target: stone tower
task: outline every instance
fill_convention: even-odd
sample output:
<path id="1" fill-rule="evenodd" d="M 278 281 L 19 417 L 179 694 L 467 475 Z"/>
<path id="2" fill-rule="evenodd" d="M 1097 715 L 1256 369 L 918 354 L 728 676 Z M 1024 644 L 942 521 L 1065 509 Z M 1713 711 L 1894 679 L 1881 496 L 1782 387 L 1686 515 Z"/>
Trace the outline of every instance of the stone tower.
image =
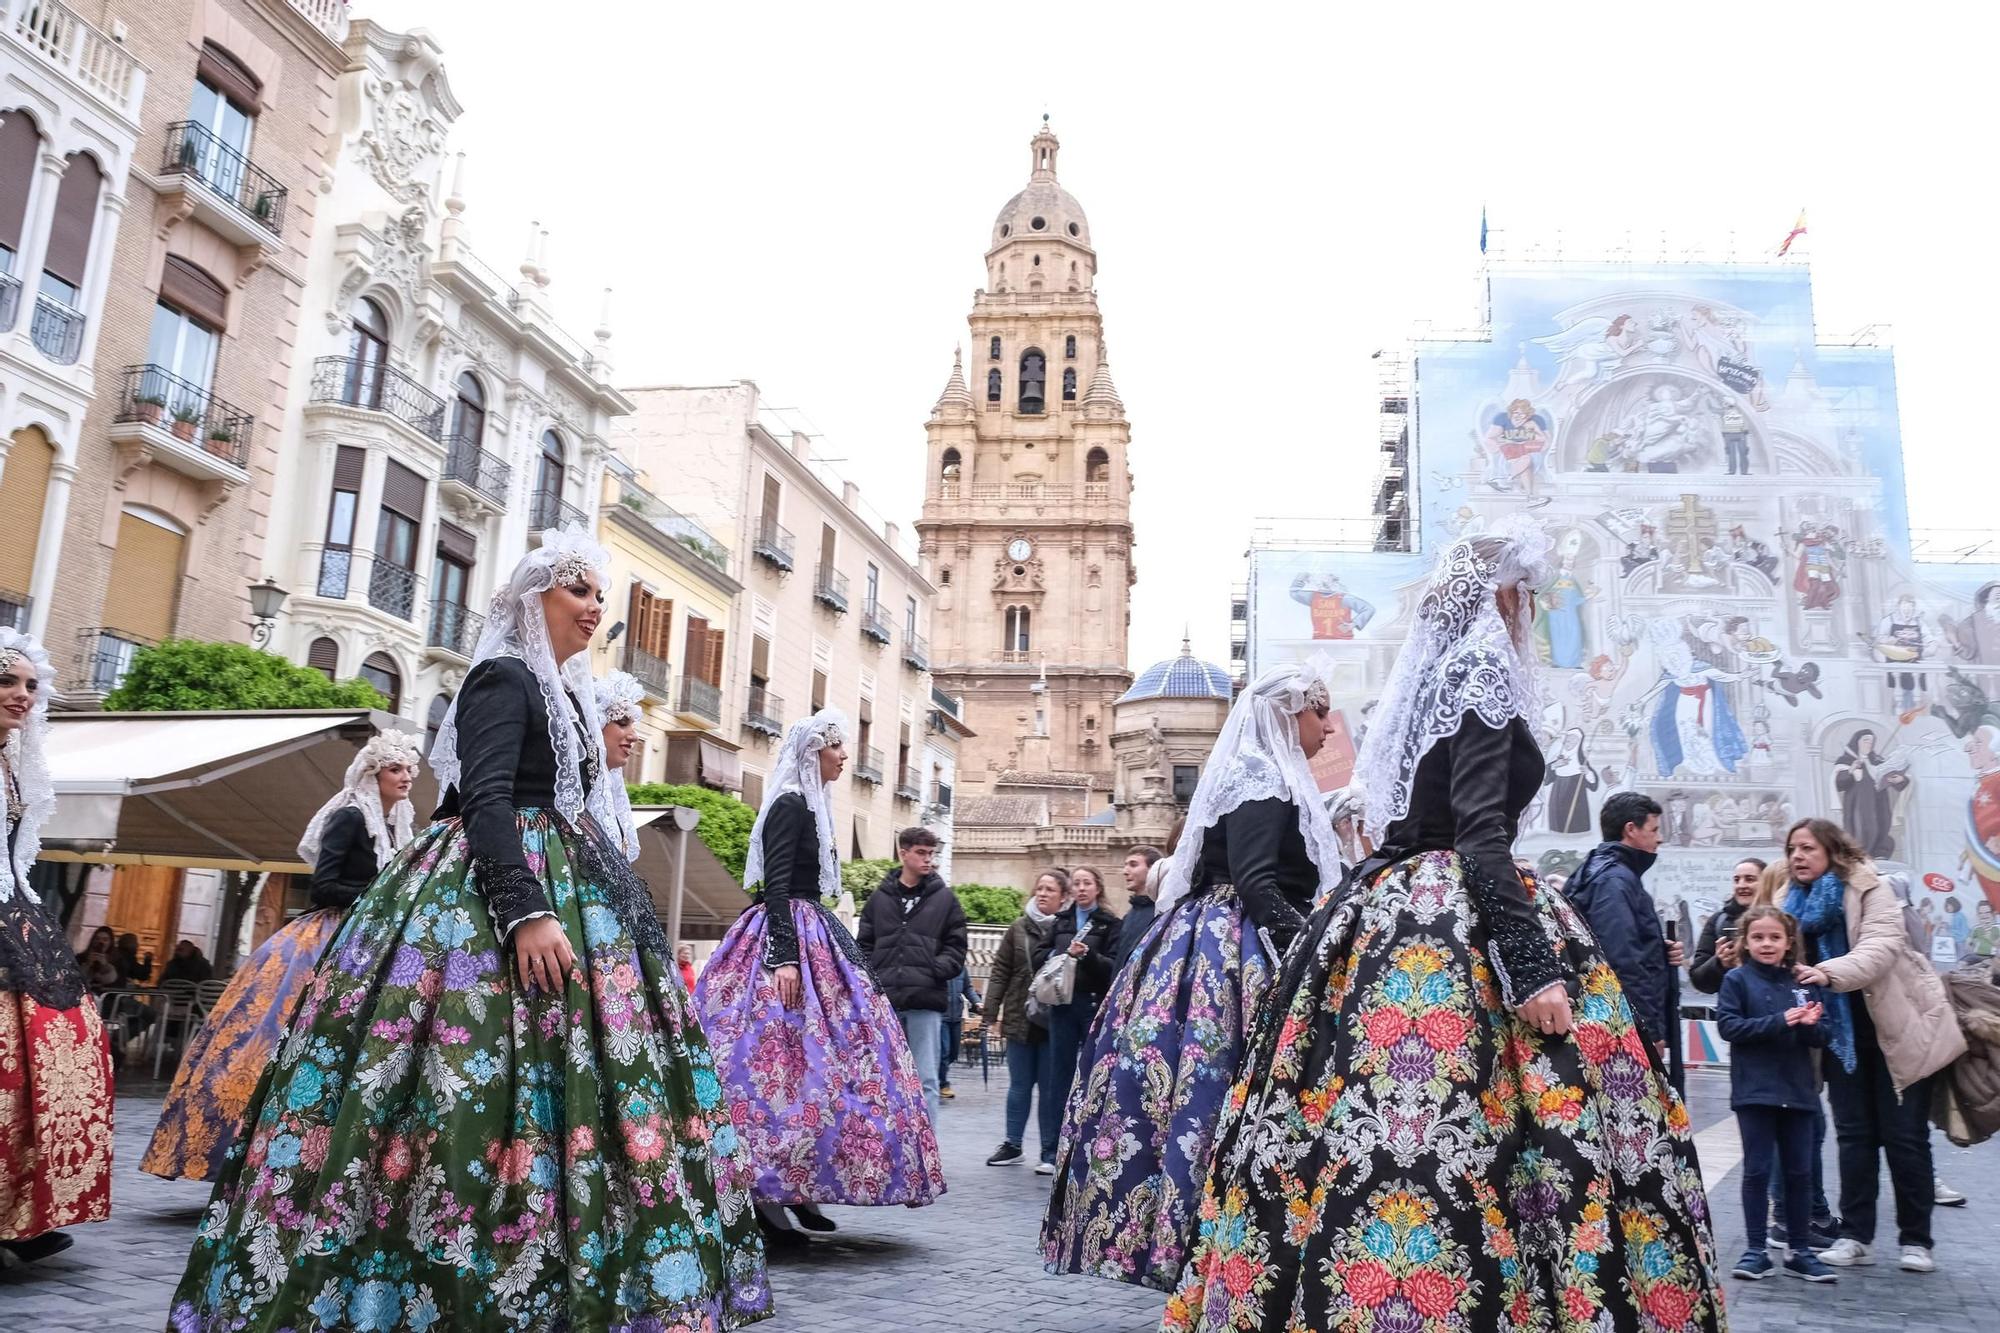
<path id="1" fill-rule="evenodd" d="M 1057 181 L 1058 141 L 1045 122 L 1031 143 L 1031 178 L 999 211 L 986 255 L 987 285 L 973 295 L 970 359 L 961 352 L 927 425 L 927 483 L 919 532 L 922 555 L 938 591 L 932 623 L 932 671 L 938 688 L 962 696 L 972 731 L 959 770 L 962 789 L 987 795 L 1034 775 L 1081 791 L 1090 810 L 1104 808 L 1110 800 L 1112 704 L 1133 682 L 1127 663 L 1133 532 L 1130 515 L 1129 427 L 1109 370 L 1094 283 L 1097 260 L 1083 208 Z"/>

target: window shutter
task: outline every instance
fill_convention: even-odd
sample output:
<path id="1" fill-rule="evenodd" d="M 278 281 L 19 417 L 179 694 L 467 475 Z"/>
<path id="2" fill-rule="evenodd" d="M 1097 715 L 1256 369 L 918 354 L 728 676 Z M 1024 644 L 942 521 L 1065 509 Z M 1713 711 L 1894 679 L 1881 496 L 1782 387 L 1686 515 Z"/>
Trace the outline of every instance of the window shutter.
<path id="1" fill-rule="evenodd" d="M 14 111 L 0 119 L 0 245 L 16 252 L 20 251 L 28 190 L 37 166 L 39 151 L 39 135 L 34 121 L 25 113 Z"/>
<path id="2" fill-rule="evenodd" d="M 69 159 L 58 190 L 44 264 L 45 270 L 80 290 L 83 286 L 101 183 L 101 173 L 94 160 L 84 154 L 72 154 Z M 31 289 L 39 275 L 21 275 Z"/>
<path id="3" fill-rule="evenodd" d="M 337 449 L 333 484 L 335 489 L 354 491 L 358 493 L 362 485 L 366 454 L 365 449 L 357 446 L 342 446 Z"/>
<path id="4" fill-rule="evenodd" d="M 628 609 L 626 617 L 626 632 L 627 642 L 643 651 L 648 651 L 646 638 L 647 594 L 641 584 L 635 581 L 628 585 Z"/>
<path id="5" fill-rule="evenodd" d="M 325 674 L 330 680 L 335 678 L 338 668 L 339 651 L 337 642 L 329 637 L 319 637 L 312 641 L 308 650 L 306 665 Z M 438 712 L 441 720 L 441 710 L 433 708 Z M 445 696 L 439 696 L 440 703 Z"/>
<path id="6" fill-rule="evenodd" d="M 198 80 L 209 84 L 240 110 L 253 117 L 258 113 L 261 103 L 261 81 L 233 53 L 211 41 L 205 41 L 199 57 L 196 71 Z"/>
<path id="7" fill-rule="evenodd" d="M 466 565 L 474 563 L 476 556 L 476 540 L 471 533 L 450 523 L 439 521 L 437 544 L 439 552 L 448 558 Z"/>
<path id="8" fill-rule="evenodd" d="M 698 675 L 705 660 L 705 643 L 709 623 L 702 617 L 689 615 L 686 620 L 683 661 L 683 672 Z"/>
<path id="9" fill-rule="evenodd" d="M 426 489 L 426 484 L 421 475 L 393 460 L 388 460 L 383 484 L 382 501 L 383 507 L 394 511 L 418 523 L 422 521 Z"/>
<path id="10" fill-rule="evenodd" d="M 12 534 L 12 540 L 0 544 L 0 588 L 17 597 L 25 596 L 32 580 L 47 487 L 56 453 L 45 434 L 34 426 L 15 431 L 0 479 L 0 532 Z"/>
<path id="11" fill-rule="evenodd" d="M 713 629 L 708 633 L 705 667 L 706 674 L 703 678 L 711 685 L 720 688 L 723 676 L 725 631 L 721 629 Z"/>
<path id="12" fill-rule="evenodd" d="M 128 512 L 120 516 L 117 545 L 101 614 L 106 628 L 154 641 L 165 638 L 171 632 L 180 579 L 184 541 L 183 535 Z"/>
<path id="13" fill-rule="evenodd" d="M 226 288 L 211 275 L 181 256 L 168 255 L 163 266 L 158 296 L 162 301 L 215 331 L 226 328 Z"/>

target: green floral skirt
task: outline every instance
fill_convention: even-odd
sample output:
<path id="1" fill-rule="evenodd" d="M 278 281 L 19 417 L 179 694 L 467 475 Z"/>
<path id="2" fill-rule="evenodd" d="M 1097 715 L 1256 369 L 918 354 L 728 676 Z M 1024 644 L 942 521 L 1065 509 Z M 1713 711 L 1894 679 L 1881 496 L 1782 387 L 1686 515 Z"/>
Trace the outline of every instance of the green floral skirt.
<path id="1" fill-rule="evenodd" d="M 748 1189 L 749 1173 L 708 1051 L 644 891 L 622 856 L 546 811 L 522 811 L 522 842 L 578 957 L 563 994 L 524 993 L 476 886 L 460 821 L 437 821 L 398 856 L 351 910 L 323 957 L 259 1086 L 205 1216 L 169 1318 L 173 1333 L 498 1330 L 702 1333 L 752 1322 L 771 1313 L 771 1296 Z"/>

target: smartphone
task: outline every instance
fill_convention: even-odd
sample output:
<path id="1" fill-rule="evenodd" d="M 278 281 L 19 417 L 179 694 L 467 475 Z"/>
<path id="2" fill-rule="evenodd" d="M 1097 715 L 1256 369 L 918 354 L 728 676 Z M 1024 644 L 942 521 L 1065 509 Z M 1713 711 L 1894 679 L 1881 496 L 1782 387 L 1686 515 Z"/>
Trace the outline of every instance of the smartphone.
<path id="1" fill-rule="evenodd" d="M 1664 923 L 1665 937 L 1667 942 L 1672 943 L 1677 941 L 1678 929 L 1678 921 L 1670 920 Z"/>

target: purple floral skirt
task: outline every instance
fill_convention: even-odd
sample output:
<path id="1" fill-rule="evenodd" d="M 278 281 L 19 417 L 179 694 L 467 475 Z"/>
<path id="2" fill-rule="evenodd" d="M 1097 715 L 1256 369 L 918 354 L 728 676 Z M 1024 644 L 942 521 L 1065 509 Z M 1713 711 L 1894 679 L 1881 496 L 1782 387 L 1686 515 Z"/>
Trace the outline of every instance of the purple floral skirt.
<path id="1" fill-rule="evenodd" d="M 711 1046 L 736 1130 L 755 1166 L 754 1196 L 763 1201 L 783 1204 L 926 1205 L 945 1192 L 941 1157 L 915 1063 L 893 1010 L 860 962 L 843 926 L 817 904 L 790 902 L 799 943 L 804 999 L 801 1010 L 785 1010 L 763 961 L 768 911 L 761 903 L 742 914 L 704 968 L 695 989 L 695 1007 Z"/>

